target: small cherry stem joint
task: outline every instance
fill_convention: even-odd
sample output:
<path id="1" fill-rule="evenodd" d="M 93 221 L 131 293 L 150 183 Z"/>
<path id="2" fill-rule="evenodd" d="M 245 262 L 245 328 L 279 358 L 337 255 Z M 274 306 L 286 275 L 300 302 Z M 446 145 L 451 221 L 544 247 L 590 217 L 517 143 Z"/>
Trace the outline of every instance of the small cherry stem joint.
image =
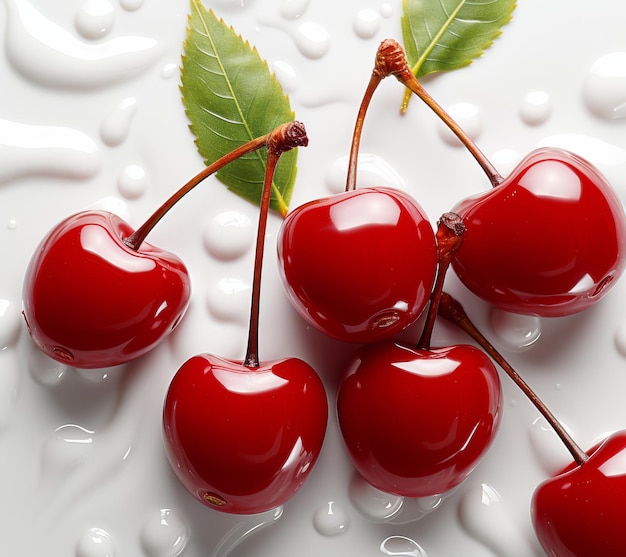
<path id="1" fill-rule="evenodd" d="M 506 373 L 528 398 L 553 429 L 579 466 L 585 463 L 589 457 L 567 432 L 563 426 L 545 404 L 525 381 L 491 343 L 484 336 L 472 322 L 467 315 L 461 304 L 450 295 L 444 292 L 441 297 L 438 314 L 445 319 L 455 325 L 471 337 Z"/>
<path id="2" fill-rule="evenodd" d="M 308 145 L 308 139 L 304 125 L 300 122 L 290 122 L 275 129 L 267 135 L 266 143 L 267 149 L 267 155 L 265 173 L 260 207 L 255 254 L 251 301 L 250 321 L 246 354 L 243 364 L 246 368 L 254 369 L 259 367 L 260 363 L 258 352 L 260 293 L 263 257 L 268 215 L 271 197 L 272 186 L 275 170 L 282 154 L 294 148 Z"/>
<path id="3" fill-rule="evenodd" d="M 442 215 L 438 222 L 436 236 L 438 265 L 436 278 L 424 327 L 417 348 L 423 350 L 429 350 L 432 334 L 443 290 L 446 274 L 455 254 L 462 245 L 466 228 L 461 217 L 453 212 L 447 212 Z"/>
<path id="4" fill-rule="evenodd" d="M 346 184 L 346 192 L 356 188 L 356 170 L 358 162 L 358 154 L 365 115 L 375 90 L 383 79 L 392 75 L 403 85 L 422 100 L 448 127 L 458 138 L 469 151 L 484 171 L 493 187 L 502 183 L 503 178 L 475 143 L 450 115 L 435 101 L 419 82 L 411 70 L 404 51 L 400 44 L 393 39 L 385 39 L 378 47 L 373 71 L 359 110 L 352 141 Z"/>

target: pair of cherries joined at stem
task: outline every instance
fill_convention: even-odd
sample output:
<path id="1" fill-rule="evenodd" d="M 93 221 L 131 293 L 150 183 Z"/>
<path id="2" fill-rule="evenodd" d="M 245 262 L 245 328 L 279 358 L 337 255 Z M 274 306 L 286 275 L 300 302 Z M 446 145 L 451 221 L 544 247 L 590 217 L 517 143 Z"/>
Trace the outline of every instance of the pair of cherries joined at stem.
<path id="1" fill-rule="evenodd" d="M 598 170 L 576 154 L 552 147 L 537 149 L 523 158 L 507 178 L 503 179 L 471 139 L 431 97 L 412 74 L 400 45 L 391 38 L 380 43 L 374 68 L 358 114 L 351 147 L 346 192 L 306 203 L 287 215 L 277 240 L 280 272 L 286 294 L 299 314 L 311 325 L 333 338 L 358 343 L 389 339 L 415 321 L 427 305 L 436 272 L 436 251 L 434 234 L 421 206 L 404 192 L 385 187 L 356 189 L 356 173 L 360 140 L 366 112 L 376 88 L 385 77 L 392 75 L 422 99 L 444 121 L 469 150 L 488 176 L 492 188 L 458 203 L 451 210 L 462 218 L 467 230 L 462 248 L 457 252 L 451 265 L 460 279 L 473 293 L 502 310 L 545 317 L 565 316 L 584 310 L 603 298 L 623 272 L 626 262 L 626 217 L 618 196 Z"/>
<path id="2" fill-rule="evenodd" d="M 106 211 L 84 211 L 61 222 L 45 237 L 29 263 L 24 284 L 24 317 L 33 340 L 44 353 L 60 362 L 80 368 L 95 368 L 123 364 L 153 349 L 180 321 L 188 304 L 190 293 L 189 275 L 181 259 L 144 241 L 154 226 L 186 193 L 232 160 L 266 146 L 267 159 L 258 230 L 247 354 L 243 364 L 206 353 L 187 360 L 173 377 L 163 408 L 164 445 L 172 467 L 183 486 L 203 504 L 227 512 L 245 514 L 265 511 L 280 506 L 300 489 L 317 460 L 326 431 L 328 408 L 324 386 L 315 371 L 305 362 L 294 357 L 265 363 L 258 360 L 258 327 L 261 271 L 266 226 L 275 167 L 283 152 L 309 143 L 304 127 L 300 122 L 290 122 L 235 149 L 203 170 L 172 196 L 136 231 L 120 218 Z"/>

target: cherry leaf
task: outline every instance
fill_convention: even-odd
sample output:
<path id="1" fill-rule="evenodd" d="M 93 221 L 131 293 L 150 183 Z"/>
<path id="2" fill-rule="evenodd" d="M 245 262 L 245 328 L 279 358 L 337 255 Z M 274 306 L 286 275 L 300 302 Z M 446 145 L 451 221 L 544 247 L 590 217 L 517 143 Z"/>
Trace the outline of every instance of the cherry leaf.
<path id="1" fill-rule="evenodd" d="M 430 74 L 462 68 L 472 63 L 474 59 L 482 55 L 502 32 L 501 28 L 511 20 L 516 4 L 516 0 L 403 0 L 403 14 L 401 20 L 404 47 L 408 61 L 414 74 L 418 77 Z M 410 92 L 405 96 L 404 109 L 410 97 Z"/>
<path id="2" fill-rule="evenodd" d="M 277 126 L 295 118 L 289 102 L 279 83 L 257 51 L 212 11 L 205 9 L 200 0 L 192 0 L 184 48 L 181 76 L 183 101 L 199 153 L 209 164 L 246 142 L 269 132 Z M 265 148 L 231 162 L 217 173 L 217 178 L 236 194 L 258 205 L 260 201 L 265 170 Z M 295 181 L 297 153 L 294 149 L 281 156 L 275 175 L 270 208 L 286 215 Z"/>

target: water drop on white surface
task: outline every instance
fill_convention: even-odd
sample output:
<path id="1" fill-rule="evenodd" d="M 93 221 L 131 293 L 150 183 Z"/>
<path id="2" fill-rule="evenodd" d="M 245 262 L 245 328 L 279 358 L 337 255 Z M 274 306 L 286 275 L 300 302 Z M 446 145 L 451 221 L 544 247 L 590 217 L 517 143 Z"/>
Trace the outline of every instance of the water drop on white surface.
<path id="1" fill-rule="evenodd" d="M 393 14 L 393 6 L 389 3 L 383 3 L 380 8 L 381 14 L 384 18 L 390 18 Z"/>
<path id="2" fill-rule="evenodd" d="M 445 109 L 449 114 L 460 126 L 473 141 L 479 137 L 482 130 L 482 120 L 480 112 L 476 106 L 468 102 L 458 102 Z M 455 147 L 463 147 L 462 143 L 443 122 L 437 122 L 438 132 L 442 140 L 449 145 Z"/>
<path id="3" fill-rule="evenodd" d="M 122 171 L 118 179 L 118 190 L 123 197 L 130 200 L 138 199 L 145 193 L 147 186 L 147 178 L 145 169 L 141 165 L 132 164 L 125 167 Z"/>
<path id="4" fill-rule="evenodd" d="M 534 91 L 527 94 L 523 99 L 520 110 L 520 114 L 522 121 L 529 125 L 534 126 L 542 124 L 546 122 L 550 116 L 552 108 L 550 96 L 545 91 Z"/>
<path id="5" fill-rule="evenodd" d="M 528 349 L 540 338 L 542 330 L 540 317 L 535 316 L 514 314 L 495 308 L 491 308 L 489 316 L 489 320 L 490 326 L 500 344 L 510 350 L 521 351 Z"/>
<path id="6" fill-rule="evenodd" d="M 355 508 L 367 519 L 377 522 L 384 522 L 389 520 L 399 513 L 403 506 L 404 501 L 403 497 L 390 494 L 381 491 L 375 488 L 368 483 L 359 475 L 355 474 L 350 482 L 349 493 L 351 501 Z"/>
<path id="7" fill-rule="evenodd" d="M 232 260 L 240 257 L 248 251 L 254 243 L 256 231 L 251 219 L 246 214 L 239 211 L 230 210 L 218 213 L 209 220 L 204 227 L 203 234 L 203 242 L 208 253 L 220 260 Z"/>
<path id="8" fill-rule="evenodd" d="M 372 9 L 366 8 L 361 10 L 357 13 L 353 22 L 353 28 L 355 33 L 359 38 L 368 39 L 374 36 L 378 31 L 380 27 L 380 18 L 379 13 Z"/>
<path id="9" fill-rule="evenodd" d="M 280 15 L 286 19 L 296 19 L 303 15 L 307 8 L 310 0 L 281 0 L 280 5 Z"/>
<path id="10" fill-rule="evenodd" d="M 7 299 L 0 298 L 0 352 L 14 345 L 18 338 L 21 329 L 22 319 L 20 308 L 14 303 Z"/>
<path id="11" fill-rule="evenodd" d="M 597 59 L 591 68 L 586 78 L 583 91 L 584 99 L 589 110 L 599 117 L 606 119 L 626 118 L 626 52 L 612 52 L 604 55 Z"/>
<path id="12" fill-rule="evenodd" d="M 112 4 L 107 0 L 84 0 L 77 10 L 75 18 L 75 25 L 77 30 L 83 37 L 93 40 L 106 36 L 112 29 L 115 19 L 114 9 Z"/>
<path id="13" fill-rule="evenodd" d="M 115 557 L 114 545 L 110 534 L 106 531 L 100 528 L 90 528 L 79 539 L 76 549 L 76 557 Z"/>
<path id="14" fill-rule="evenodd" d="M 162 509 L 157 512 L 150 515 L 145 521 L 140 532 L 140 540 L 143 551 L 146 557 L 176 557 L 184 551 L 189 539 L 189 526 L 180 514 L 170 509 Z"/>
<path id="15" fill-rule="evenodd" d="M 462 527 L 477 541 L 483 544 L 499 557 L 534 557 L 535 553 L 526 540 L 507 510 L 500 495 L 491 485 L 482 484 L 467 491 L 463 496 L 459 505 L 459 517 Z"/>
<path id="16" fill-rule="evenodd" d="M 413 539 L 403 536 L 394 535 L 387 538 L 382 542 L 379 549 L 381 554 L 386 556 L 403 557 L 427 557 L 426 551 Z"/>
<path id="17" fill-rule="evenodd" d="M 173 77 L 177 72 L 179 68 L 179 66 L 175 63 L 169 63 L 165 65 L 164 65 L 161 71 L 161 77 L 164 79 L 169 79 Z"/>
<path id="18" fill-rule="evenodd" d="M 293 93 L 298 87 L 298 81 L 297 74 L 293 66 L 282 60 L 278 60 L 273 63 L 273 69 L 279 82 L 286 93 Z"/>
<path id="19" fill-rule="evenodd" d="M 325 536 L 332 536 L 346 532 L 350 523 L 350 517 L 342 507 L 333 501 L 329 501 L 327 504 L 317 509 L 314 514 L 313 519 L 314 526 L 317 532 Z"/>
<path id="20" fill-rule="evenodd" d="M 68 367 L 53 360 L 45 355 L 39 350 L 33 346 L 30 352 L 28 360 L 28 369 L 31 375 L 36 382 L 42 385 L 50 387 L 54 386 L 60 383 L 68 372 Z"/>
<path id="21" fill-rule="evenodd" d="M 362 153 L 358 155 L 357 178 L 357 187 L 387 186 L 402 189 L 406 187 L 406 182 L 387 161 L 377 155 Z M 345 191 L 349 156 L 342 156 L 334 161 L 330 166 L 325 177 L 326 185 L 330 193 L 340 193 Z"/>
<path id="22" fill-rule="evenodd" d="M 109 196 L 100 199 L 89 205 L 87 209 L 107 211 L 116 215 L 129 223 L 131 219 L 131 212 L 127 203 L 123 200 L 117 197 Z"/>
<path id="23" fill-rule="evenodd" d="M 94 437 L 94 432 L 83 427 L 73 424 L 66 424 L 57 428 L 54 433 L 47 441 L 44 445 L 42 456 L 42 467 L 45 471 L 46 475 L 56 472 L 66 472 L 85 462 L 89 457 L 93 449 Z"/>
<path id="24" fill-rule="evenodd" d="M 328 52 L 330 45 L 330 36 L 326 29 L 316 22 L 307 21 L 298 25 L 294 37 L 296 45 L 302 54 L 307 57 L 313 59 L 318 59 L 322 57 Z"/>
<path id="25" fill-rule="evenodd" d="M 130 12 L 135 11 L 142 7 L 144 3 L 144 0 L 119 0 L 121 7 L 125 10 Z"/>
<path id="26" fill-rule="evenodd" d="M 79 39 L 67 30 L 44 16 L 27 0 L 4 0 L 7 7 L 6 36 L 6 55 L 13 66 L 23 76 L 35 82 L 54 87 L 77 88 L 91 88 L 104 86 L 126 79 L 135 78 L 155 62 L 160 52 L 159 43 L 151 38 L 134 35 L 120 36 L 106 41 L 88 42 Z"/>
<path id="27" fill-rule="evenodd" d="M 236 322 L 245 325 L 248 321 L 251 285 L 247 281 L 234 277 L 225 277 L 210 285 L 207 290 L 207 306 L 212 316 L 220 320 Z"/>
<path id="28" fill-rule="evenodd" d="M 127 139 L 130 129 L 131 122 L 137 110 L 137 99 L 130 97 L 121 101 L 107 116 L 103 121 L 100 130 L 100 136 L 104 143 L 109 146 L 117 146 Z"/>
<path id="29" fill-rule="evenodd" d="M 3 162 L 0 166 L 0 182 L 28 175 L 48 175 L 71 178 L 86 178 L 94 176 L 101 169 L 101 157 L 97 146 L 93 140 L 82 132 L 69 127 L 32 125 L 6 120 L 0 118 L 0 158 Z"/>

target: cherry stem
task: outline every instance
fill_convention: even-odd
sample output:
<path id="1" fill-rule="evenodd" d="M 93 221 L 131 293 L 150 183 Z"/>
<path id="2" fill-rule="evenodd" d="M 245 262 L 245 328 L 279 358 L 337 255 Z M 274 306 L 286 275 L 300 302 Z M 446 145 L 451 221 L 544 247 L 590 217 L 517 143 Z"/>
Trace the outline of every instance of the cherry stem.
<path id="1" fill-rule="evenodd" d="M 440 303 L 447 271 L 452 261 L 454 255 L 462 245 L 466 228 L 460 216 L 452 212 L 448 212 L 443 214 L 439 221 L 436 235 L 438 264 L 437 269 L 437 274 L 424 327 L 417 348 L 421 350 L 429 350 L 430 348 L 432 334 Z"/>
<path id="2" fill-rule="evenodd" d="M 589 457 L 573 439 L 555 416 L 525 381 L 499 352 L 484 336 L 471 321 L 460 303 L 450 295 L 443 292 L 438 312 L 440 316 L 457 326 L 466 333 L 484 349 L 487 354 L 499 365 L 522 391 L 551 426 L 579 466 L 585 463 Z"/>
<path id="3" fill-rule="evenodd" d="M 143 225 L 138 228 L 129 236 L 122 241 L 130 248 L 136 251 L 140 249 L 147 236 L 161 219 L 188 193 L 209 176 L 217 172 L 228 164 L 242 156 L 266 146 L 272 132 L 254 139 L 238 147 L 220 158 L 205 168 L 192 178 L 168 199 L 147 219 Z"/>
<path id="4" fill-rule="evenodd" d="M 406 87 L 426 103 L 457 137 L 469 151 L 483 169 L 490 181 L 493 187 L 498 186 L 504 179 L 474 142 L 458 124 L 430 95 L 423 87 L 412 72 L 410 68 L 403 49 L 399 43 L 392 39 L 387 39 L 379 46 L 379 54 L 383 50 L 385 58 L 387 62 L 388 75 L 393 75 Z"/>
<path id="5" fill-rule="evenodd" d="M 264 180 L 260 208 L 256 244 L 251 300 L 250 322 L 246 355 L 243 364 L 246 368 L 254 369 L 259 367 L 260 363 L 258 352 L 260 293 L 263 258 L 268 215 L 275 169 L 282 154 L 294 148 L 308 145 L 308 139 L 304 125 L 296 121 L 281 125 L 268 134 L 266 143 L 267 147 L 267 156 Z"/>

